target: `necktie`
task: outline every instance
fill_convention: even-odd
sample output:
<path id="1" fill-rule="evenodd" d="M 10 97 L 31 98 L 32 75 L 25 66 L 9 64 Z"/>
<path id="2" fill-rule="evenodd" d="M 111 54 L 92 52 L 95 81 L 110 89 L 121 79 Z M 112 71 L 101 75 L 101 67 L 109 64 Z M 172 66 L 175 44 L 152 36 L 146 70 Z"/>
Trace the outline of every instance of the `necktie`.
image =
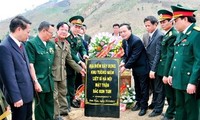
<path id="1" fill-rule="evenodd" d="M 150 44 L 151 40 L 151 39 L 150 35 L 148 39 L 148 44 Z"/>
<path id="2" fill-rule="evenodd" d="M 23 43 L 21 43 L 19 47 L 21 52 L 23 56 L 23 58 L 25 58 L 23 48 Z"/>
<path id="3" fill-rule="evenodd" d="M 128 41 L 124 42 L 126 43 L 126 53 L 128 57 Z"/>
<path id="4" fill-rule="evenodd" d="M 21 51 L 22 53 L 23 51 L 23 44 L 21 43 L 19 47 Z"/>

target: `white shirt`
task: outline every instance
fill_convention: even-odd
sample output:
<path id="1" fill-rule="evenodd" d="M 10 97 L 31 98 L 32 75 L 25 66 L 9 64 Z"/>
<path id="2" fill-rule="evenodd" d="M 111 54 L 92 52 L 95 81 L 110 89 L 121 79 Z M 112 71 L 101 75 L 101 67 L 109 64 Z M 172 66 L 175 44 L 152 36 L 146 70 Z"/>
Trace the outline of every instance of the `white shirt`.
<path id="1" fill-rule="evenodd" d="M 19 47 L 20 47 L 22 43 L 18 40 L 15 38 L 14 39 L 14 35 L 13 37 L 10 33 L 9 35 L 14 41 L 18 46 Z"/>

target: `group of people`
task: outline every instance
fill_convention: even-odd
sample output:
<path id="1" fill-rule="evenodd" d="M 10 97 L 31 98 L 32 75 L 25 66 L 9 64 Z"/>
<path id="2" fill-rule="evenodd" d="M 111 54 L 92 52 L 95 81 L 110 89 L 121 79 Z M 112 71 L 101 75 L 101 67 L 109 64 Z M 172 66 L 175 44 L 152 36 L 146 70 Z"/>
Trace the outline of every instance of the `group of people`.
<path id="1" fill-rule="evenodd" d="M 0 66 L 1 96 L 1 114 L 11 110 L 12 114 L 12 120 L 32 120 L 32 111 L 33 99 L 34 101 L 34 115 L 36 120 L 62 120 L 64 116 L 67 116 L 71 109 L 71 107 L 79 107 L 77 103 L 73 102 L 75 98 L 75 84 L 76 74 L 78 73 L 85 77 L 86 71 L 86 66 L 84 60 L 88 58 L 86 48 L 89 44 L 88 39 L 86 41 L 84 38 L 86 26 L 83 26 L 84 18 L 81 16 L 74 16 L 69 19 L 69 24 L 66 22 L 59 22 L 56 27 L 52 24 L 46 21 L 41 22 L 38 28 L 38 35 L 32 39 L 28 40 L 31 28 L 31 22 L 23 16 L 19 15 L 11 19 L 9 27 L 10 29 L 10 34 L 4 39 L 0 45 Z M 76 55 L 79 53 L 82 58 Z M 54 36 L 55 31 L 56 31 L 56 35 Z M 82 79 L 78 80 L 82 82 Z"/>
<path id="2" fill-rule="evenodd" d="M 12 113 L 12 120 L 32 120 L 32 106 L 35 95 L 35 103 L 34 114 L 36 120 L 63 120 L 62 116 L 67 116 L 72 107 L 79 107 L 74 99 L 76 87 L 81 84 L 82 78 L 86 73 L 86 65 L 84 61 L 88 58 L 88 47 L 91 37 L 85 34 L 86 26 L 83 25 L 84 19 L 82 16 L 74 16 L 69 19 L 69 23 L 63 22 L 58 23 L 56 27 L 52 24 L 46 21 L 41 22 L 38 28 L 38 35 L 32 39 L 28 40 L 31 28 L 31 22 L 23 16 L 18 15 L 11 20 L 9 25 L 10 33 L 0 44 L 0 86 L 1 114 L 11 109 Z M 198 120 L 199 110 L 198 100 L 194 97 L 197 89 L 197 81 L 200 75 L 200 47 L 198 46 L 200 43 L 200 28 L 195 25 L 196 20 L 194 13 L 195 10 L 178 5 L 176 6 L 171 6 L 172 12 L 163 9 L 158 11 L 159 20 L 153 16 L 147 16 L 144 20 L 144 24 L 147 31 L 142 40 L 132 33 L 131 25 L 125 23 L 112 25 L 114 30 L 113 35 L 118 37 L 119 35 L 123 38 L 123 42 L 122 46 L 125 53 L 122 58 L 120 66 L 120 72 L 122 73 L 127 69 L 132 69 L 134 80 L 136 96 L 136 103 L 131 111 L 139 111 L 138 115 L 142 116 L 146 114 L 147 109 L 153 109 L 149 116 L 150 117 L 160 116 L 163 111 L 165 97 L 167 98 L 168 106 L 163 118 L 163 120 L 171 120 L 175 118 L 177 120 Z M 149 94 L 151 89 L 153 96 L 151 104 L 148 107 Z M 164 33 L 158 29 L 159 22 Z M 57 35 L 53 38 L 55 30 Z"/>
<path id="3" fill-rule="evenodd" d="M 168 106 L 162 120 L 198 120 L 199 110 L 198 99 L 195 97 L 196 95 L 198 79 L 200 76 L 200 55 L 199 53 L 200 49 L 199 45 L 200 41 L 200 28 L 195 25 L 196 20 L 194 15 L 195 9 L 187 8 L 180 5 L 175 6 L 171 6 L 172 12 L 168 10 L 162 9 L 157 12 L 159 19 L 153 16 L 148 16 L 144 19 L 144 23 L 147 33 L 143 35 L 143 40 L 133 34 L 132 33 L 130 25 L 125 23 L 120 25 L 120 36 L 124 39 L 123 43 L 123 47 L 125 52 L 120 65 L 120 71 L 122 72 L 126 69 L 132 69 L 132 73 L 134 78 L 135 89 L 136 95 L 136 103 L 132 110 L 133 111 L 140 110 L 138 114 L 140 117 L 146 114 L 147 109 L 153 109 L 151 113 L 147 116 L 154 117 L 162 114 L 166 96 L 167 100 Z M 150 106 L 148 105 L 149 95 L 149 91 L 150 89 L 153 95 Z M 160 31 L 158 28 L 159 23 L 164 32 Z"/>

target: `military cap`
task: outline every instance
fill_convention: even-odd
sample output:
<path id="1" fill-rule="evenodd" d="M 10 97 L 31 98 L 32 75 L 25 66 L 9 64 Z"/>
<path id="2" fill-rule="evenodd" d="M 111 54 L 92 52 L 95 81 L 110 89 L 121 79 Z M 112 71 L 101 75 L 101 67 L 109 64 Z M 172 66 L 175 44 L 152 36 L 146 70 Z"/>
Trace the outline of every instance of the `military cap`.
<path id="1" fill-rule="evenodd" d="M 185 7 L 179 4 L 175 6 L 171 6 L 173 13 L 173 18 L 175 19 L 182 16 L 187 16 L 185 17 L 193 16 L 193 12 L 198 11 L 195 9 L 193 9 Z"/>
<path id="2" fill-rule="evenodd" d="M 74 16 L 70 18 L 69 21 L 72 25 L 73 24 L 81 26 L 83 25 L 84 19 L 82 16 Z"/>
<path id="3" fill-rule="evenodd" d="M 159 21 L 164 21 L 162 20 L 170 19 L 170 21 L 173 17 L 173 13 L 167 10 L 163 9 L 159 10 L 157 13 L 159 16 Z"/>

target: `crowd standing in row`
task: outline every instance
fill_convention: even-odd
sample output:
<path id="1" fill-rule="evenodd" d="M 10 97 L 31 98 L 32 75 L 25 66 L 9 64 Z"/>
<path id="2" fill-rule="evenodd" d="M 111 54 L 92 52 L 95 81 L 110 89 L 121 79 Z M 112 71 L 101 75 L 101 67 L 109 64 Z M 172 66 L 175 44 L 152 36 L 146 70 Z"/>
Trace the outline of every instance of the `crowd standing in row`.
<path id="1" fill-rule="evenodd" d="M 83 26 L 84 18 L 81 16 L 74 16 L 69 19 L 70 25 L 65 22 L 58 23 L 55 30 L 54 25 L 46 21 L 41 22 L 38 28 L 38 34 L 35 38 L 28 40 L 31 27 L 31 22 L 22 16 L 17 16 L 11 20 L 9 27 L 11 33 L 6 37 L 0 45 L 0 86 L 1 114 L 5 111 L 12 110 L 12 120 L 32 120 L 32 104 L 35 93 L 35 103 L 34 114 L 36 120 L 63 120 L 62 116 L 67 116 L 72 107 L 80 107 L 75 98 L 75 89 L 83 82 L 82 78 L 86 73 L 86 67 L 85 60 L 88 59 L 88 47 L 91 37 L 85 34 L 86 26 Z M 171 6 L 173 12 L 164 9 L 158 11 L 159 21 L 153 16 L 147 16 L 144 20 L 144 24 L 147 31 L 142 40 L 132 33 L 131 26 L 126 23 L 113 25 L 113 36 L 120 36 L 124 39 L 122 46 L 125 52 L 120 65 L 120 72 L 122 73 L 127 69 L 132 69 L 132 73 L 134 78 L 134 84 L 136 95 L 136 103 L 132 111 L 140 110 L 138 115 L 142 116 L 146 114 L 147 109 L 153 109 L 148 117 L 154 117 L 162 114 L 164 105 L 165 97 L 167 98 L 168 106 L 163 118 L 163 120 L 171 120 L 175 118 L 175 120 L 198 120 L 199 112 L 198 100 L 195 99 L 195 94 L 197 87 L 197 81 L 200 75 L 200 50 L 198 37 L 200 39 L 200 28 L 195 25 L 196 19 L 193 13 L 195 10 L 178 5 L 176 6 Z M 149 90 L 152 91 L 153 97 L 148 107 L 149 94 Z M 158 28 L 159 22 L 164 32 L 163 34 Z M 53 38 L 54 30 L 57 33 L 55 38 Z"/>

